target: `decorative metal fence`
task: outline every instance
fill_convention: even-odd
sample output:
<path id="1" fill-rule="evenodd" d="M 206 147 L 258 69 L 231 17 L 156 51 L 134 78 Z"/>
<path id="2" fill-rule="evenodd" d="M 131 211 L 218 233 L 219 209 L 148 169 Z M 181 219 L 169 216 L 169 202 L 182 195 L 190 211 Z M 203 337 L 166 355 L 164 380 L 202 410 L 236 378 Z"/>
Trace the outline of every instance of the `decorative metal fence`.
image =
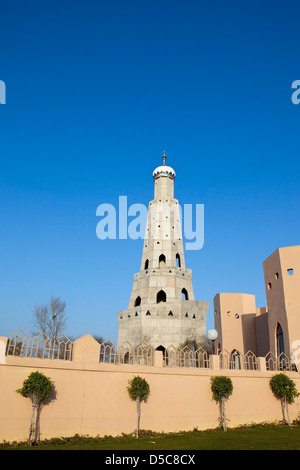
<path id="1" fill-rule="evenodd" d="M 265 356 L 266 362 L 266 369 L 272 371 L 297 371 L 297 367 L 294 361 L 291 360 L 285 353 L 281 353 L 279 356 L 275 356 L 272 352 L 270 352 Z"/>
<path id="2" fill-rule="evenodd" d="M 229 369 L 258 370 L 258 361 L 256 355 L 252 351 L 248 351 L 246 354 L 242 355 L 236 349 L 231 353 L 225 350 L 219 353 L 220 359 L 220 369 Z M 297 368 L 295 362 L 289 358 L 286 354 L 282 353 L 278 356 L 275 356 L 272 352 L 268 352 L 268 353 L 265 357 L 266 366 L 266 370 L 271 371 L 297 371 Z"/>
<path id="3" fill-rule="evenodd" d="M 32 358 L 54 359 L 71 360 L 72 358 L 72 341 L 67 336 L 63 335 L 60 336 L 53 341 L 44 333 L 41 333 L 31 338 L 22 330 L 20 330 L 10 336 L 7 346 L 6 354 L 8 355 Z"/>
<path id="4" fill-rule="evenodd" d="M 102 363 L 113 363 L 115 362 L 116 350 L 117 349 L 115 344 L 110 340 L 107 340 L 100 344 L 100 355 L 99 362 Z"/>
<path id="5" fill-rule="evenodd" d="M 31 338 L 22 330 L 20 330 L 10 336 L 7 344 L 6 355 L 33 358 L 72 360 L 73 343 L 67 336 L 62 335 L 52 341 L 46 334 L 42 333 Z M 99 362 L 111 364 L 127 364 L 149 366 L 154 365 L 154 349 L 149 344 L 145 343 L 138 345 L 133 345 L 128 342 L 118 347 L 110 340 L 106 340 L 100 344 L 100 353 Z M 210 360 L 209 353 L 201 347 L 196 350 L 187 346 L 180 348 L 172 345 L 162 350 L 163 358 L 163 367 L 206 368 L 210 368 Z M 230 352 L 224 350 L 218 352 L 219 362 L 220 369 L 243 370 L 258 370 L 259 366 L 257 357 L 252 351 L 242 354 L 236 350 Z M 271 351 L 265 356 L 266 370 L 271 371 L 298 371 L 296 363 L 283 353 L 276 357 Z"/>
<path id="6" fill-rule="evenodd" d="M 224 350 L 219 353 L 220 361 L 220 369 L 233 369 L 237 370 L 241 369 L 246 370 L 258 370 L 258 363 L 256 355 L 250 350 L 244 355 L 240 354 L 239 351 L 235 350 L 230 353 L 226 350 Z"/>
<path id="7" fill-rule="evenodd" d="M 117 349 L 116 345 L 109 340 L 107 340 L 100 345 L 100 362 L 103 363 L 126 364 L 145 365 L 149 366 L 153 365 L 153 349 L 149 344 L 143 343 L 137 346 L 133 346 L 131 343 L 127 342 L 118 348 Z"/>
<path id="8" fill-rule="evenodd" d="M 183 348 L 177 348 L 173 346 L 170 346 L 163 351 L 163 366 L 168 367 L 190 367 L 205 368 L 209 368 L 209 356 L 207 352 L 201 347 L 196 350 L 189 348 L 191 347 L 186 346 Z"/>

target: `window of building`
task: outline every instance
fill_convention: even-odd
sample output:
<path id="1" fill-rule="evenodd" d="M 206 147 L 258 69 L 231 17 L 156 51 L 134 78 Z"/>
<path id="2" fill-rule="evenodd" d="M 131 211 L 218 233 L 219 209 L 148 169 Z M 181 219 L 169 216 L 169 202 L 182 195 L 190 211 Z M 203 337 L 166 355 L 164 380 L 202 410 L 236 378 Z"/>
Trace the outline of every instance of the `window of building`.
<path id="1" fill-rule="evenodd" d="M 166 263 L 166 258 L 164 254 L 161 254 L 159 257 L 159 267 L 164 267 Z"/>
<path id="2" fill-rule="evenodd" d="M 287 269 L 289 275 L 293 275 L 294 273 L 294 269 L 292 268 L 288 268 L 290 269 Z"/>
<path id="3" fill-rule="evenodd" d="M 162 302 L 166 302 L 166 297 L 167 299 L 166 293 L 162 290 L 158 292 L 157 295 L 156 299 L 156 303 Z"/>
<path id="4" fill-rule="evenodd" d="M 279 272 L 275 273 L 275 279 L 278 280 L 279 278 L 279 273 L 277 273 Z"/>
<path id="5" fill-rule="evenodd" d="M 182 299 L 185 300 L 189 300 L 188 295 L 188 293 L 186 289 L 184 287 L 182 290 Z"/>
<path id="6" fill-rule="evenodd" d="M 134 307 L 141 305 L 141 299 L 139 295 L 135 300 L 134 305 Z"/>
<path id="7" fill-rule="evenodd" d="M 150 316 L 151 314 L 149 310 L 146 312 L 146 316 Z"/>
<path id="8" fill-rule="evenodd" d="M 173 314 L 171 310 L 168 314 L 168 316 L 173 316 Z"/>
<path id="9" fill-rule="evenodd" d="M 180 255 L 177 253 L 176 256 L 176 265 L 177 267 L 181 267 Z"/>
<path id="10" fill-rule="evenodd" d="M 149 267 L 149 262 L 148 258 L 145 262 L 144 268 L 146 271 Z"/>
<path id="11" fill-rule="evenodd" d="M 272 285 L 269 281 L 268 286 L 268 290 L 271 290 L 272 289 Z"/>
<path id="12" fill-rule="evenodd" d="M 277 356 L 280 356 L 280 354 L 284 353 L 284 341 L 283 330 L 280 324 L 281 323 L 277 323 L 276 332 L 276 346 Z"/>

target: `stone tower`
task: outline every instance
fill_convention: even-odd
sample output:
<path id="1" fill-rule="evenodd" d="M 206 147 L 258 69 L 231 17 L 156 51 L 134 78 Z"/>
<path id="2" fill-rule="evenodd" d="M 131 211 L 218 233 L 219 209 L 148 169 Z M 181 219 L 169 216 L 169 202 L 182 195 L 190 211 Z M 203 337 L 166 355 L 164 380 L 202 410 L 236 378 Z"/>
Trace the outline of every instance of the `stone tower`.
<path id="1" fill-rule="evenodd" d="M 164 152 L 163 157 L 163 164 L 155 169 L 153 173 L 154 187 L 154 199 L 149 203 L 145 236 L 140 271 L 134 275 L 133 285 L 128 309 L 118 313 L 118 347 L 128 342 L 135 346 L 145 341 L 155 348 L 164 349 L 171 345 L 178 346 L 184 342 L 188 337 L 194 337 L 199 340 L 205 337 L 208 302 L 195 300 L 193 290 L 191 270 L 185 267 L 185 261 L 181 230 L 180 208 L 178 202 L 174 197 L 174 189 L 175 171 L 170 167 L 166 165 L 166 156 Z"/>

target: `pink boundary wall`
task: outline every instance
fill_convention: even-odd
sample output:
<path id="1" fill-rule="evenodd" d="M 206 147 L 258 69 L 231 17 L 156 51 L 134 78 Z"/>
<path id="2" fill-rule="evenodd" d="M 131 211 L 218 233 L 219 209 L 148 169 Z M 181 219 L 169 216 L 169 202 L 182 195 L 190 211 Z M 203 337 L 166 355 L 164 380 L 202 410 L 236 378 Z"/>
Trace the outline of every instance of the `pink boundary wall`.
<path id="1" fill-rule="evenodd" d="M 162 367 L 162 352 L 156 351 L 153 366 L 122 365 L 99 363 L 99 344 L 88 334 L 75 341 L 72 361 L 5 356 L 6 338 L 0 336 L 0 441 L 27 440 L 31 413 L 31 402 L 15 392 L 31 372 L 38 370 L 51 379 L 55 386 L 55 398 L 43 407 L 40 420 L 41 439 L 53 437 L 71 436 L 77 434 L 94 436 L 115 435 L 134 432 L 136 423 L 136 405 L 129 397 L 127 392 L 128 380 L 137 375 L 144 377 L 150 385 L 150 394 L 146 403 L 142 403 L 141 414 L 141 428 L 167 432 L 191 430 L 197 427 L 200 430 L 218 427 L 219 407 L 212 398 L 210 383 L 211 376 L 224 375 L 232 378 L 234 390 L 226 405 L 226 409 L 230 427 L 246 424 L 282 420 L 281 403 L 275 399 L 269 386 L 269 380 L 277 372 L 265 371 L 264 358 L 259 358 L 260 370 L 253 371 L 239 370 L 219 370 L 218 365 L 218 356 L 211 356 L 210 369 Z M 300 398 L 289 407 L 291 420 L 300 417 Z M 300 375 L 296 372 L 285 372 L 295 383 L 300 392 Z"/>

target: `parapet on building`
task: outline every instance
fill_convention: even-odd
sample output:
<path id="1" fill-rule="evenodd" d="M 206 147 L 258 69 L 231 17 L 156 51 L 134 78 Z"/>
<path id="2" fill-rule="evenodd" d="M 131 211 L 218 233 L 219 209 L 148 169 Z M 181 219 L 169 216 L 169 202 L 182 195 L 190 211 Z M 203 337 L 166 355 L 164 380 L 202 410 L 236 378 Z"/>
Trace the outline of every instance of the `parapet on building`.
<path id="1" fill-rule="evenodd" d="M 214 299 L 214 309 L 215 327 L 218 332 L 217 350 L 227 351 L 232 354 L 246 354 L 249 350 L 258 356 L 266 356 L 269 352 L 277 358 L 283 354 L 291 358 L 300 346 L 300 246 L 291 246 L 278 249 L 263 262 L 267 307 L 261 308 L 256 308 L 255 295 L 236 293 L 218 293 Z"/>
<path id="2" fill-rule="evenodd" d="M 183 343 L 188 337 L 192 337 L 200 341 L 205 338 L 206 320 L 208 305 L 208 301 L 196 301 L 194 297 L 191 270 L 185 267 L 185 262 L 181 226 L 180 212 L 178 200 L 174 198 L 174 187 L 175 173 L 174 169 L 166 165 L 166 157 L 164 153 L 163 157 L 163 164 L 155 169 L 153 173 L 154 187 L 154 199 L 149 202 L 145 237 L 140 271 L 134 275 L 133 285 L 128 309 L 118 313 L 118 347 L 127 342 L 136 345 L 146 342 L 156 349 L 163 350 L 172 345 L 176 347 Z"/>

